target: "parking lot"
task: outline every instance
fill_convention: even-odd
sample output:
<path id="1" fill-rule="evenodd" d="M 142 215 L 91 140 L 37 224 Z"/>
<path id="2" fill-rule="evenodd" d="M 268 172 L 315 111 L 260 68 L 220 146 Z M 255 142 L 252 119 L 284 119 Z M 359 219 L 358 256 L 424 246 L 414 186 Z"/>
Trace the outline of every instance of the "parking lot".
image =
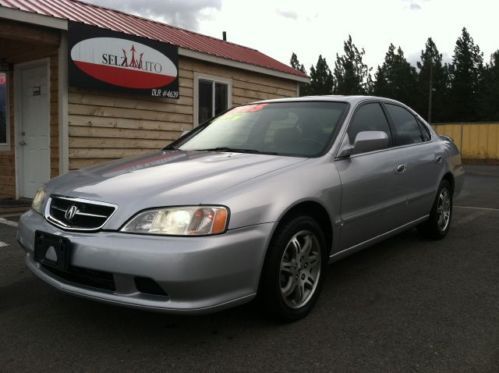
<path id="1" fill-rule="evenodd" d="M 499 365 L 499 166 L 468 166 L 465 190 L 456 201 L 451 231 L 445 240 L 434 242 L 423 240 L 414 229 L 332 265 L 316 309 L 305 319 L 292 324 L 279 324 L 262 316 L 253 304 L 207 316 L 174 316 L 120 308 L 63 295 L 35 278 L 24 266 L 22 251 L 15 241 L 15 225 L 0 224 L 0 240 L 8 245 L 0 248 L 0 372 L 35 370 L 119 371 L 124 370 L 165 371 L 345 371 L 498 372 Z"/>

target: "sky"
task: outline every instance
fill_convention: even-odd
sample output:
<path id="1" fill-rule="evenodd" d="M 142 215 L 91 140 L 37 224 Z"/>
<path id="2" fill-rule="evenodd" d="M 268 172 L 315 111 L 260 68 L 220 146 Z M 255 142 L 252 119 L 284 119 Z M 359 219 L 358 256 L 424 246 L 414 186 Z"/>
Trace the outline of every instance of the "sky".
<path id="1" fill-rule="evenodd" d="M 90 0 L 85 1 L 125 11 L 208 35 L 222 38 L 222 31 L 227 31 L 228 40 L 256 49 L 288 65 L 293 51 L 308 70 L 321 53 L 327 59 L 329 66 L 333 69 L 337 53 L 343 53 L 343 42 L 351 35 L 357 47 L 365 49 L 364 61 L 374 70 L 381 64 L 390 43 L 402 48 L 407 59 L 415 66 L 428 37 L 432 37 L 446 62 L 451 62 L 456 40 L 465 26 L 484 54 L 484 62 L 489 62 L 491 53 L 499 48 L 499 23 L 497 19 L 499 4 L 496 0 L 476 0 L 470 1 L 448 0 L 306 0 Z"/>

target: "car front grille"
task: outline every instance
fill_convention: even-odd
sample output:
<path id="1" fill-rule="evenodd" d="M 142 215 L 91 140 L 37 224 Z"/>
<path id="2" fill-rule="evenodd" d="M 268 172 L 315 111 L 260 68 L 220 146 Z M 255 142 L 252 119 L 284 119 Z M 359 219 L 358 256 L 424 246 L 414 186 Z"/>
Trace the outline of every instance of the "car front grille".
<path id="1" fill-rule="evenodd" d="M 58 196 L 51 196 L 48 202 L 46 210 L 46 217 L 48 221 L 57 226 L 64 229 L 72 230 L 91 231 L 100 229 L 114 212 L 116 210 L 116 206 L 107 203 L 90 201 L 74 198 Z"/>

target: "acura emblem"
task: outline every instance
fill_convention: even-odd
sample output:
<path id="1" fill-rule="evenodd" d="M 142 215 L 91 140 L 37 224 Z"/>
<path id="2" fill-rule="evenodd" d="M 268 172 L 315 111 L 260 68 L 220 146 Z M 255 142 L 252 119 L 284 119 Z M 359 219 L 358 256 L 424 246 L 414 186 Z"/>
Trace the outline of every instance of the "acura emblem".
<path id="1" fill-rule="evenodd" d="M 71 222 L 75 215 L 79 214 L 79 210 L 77 206 L 75 205 L 73 205 L 67 209 L 64 215 L 65 219 L 69 222 Z"/>

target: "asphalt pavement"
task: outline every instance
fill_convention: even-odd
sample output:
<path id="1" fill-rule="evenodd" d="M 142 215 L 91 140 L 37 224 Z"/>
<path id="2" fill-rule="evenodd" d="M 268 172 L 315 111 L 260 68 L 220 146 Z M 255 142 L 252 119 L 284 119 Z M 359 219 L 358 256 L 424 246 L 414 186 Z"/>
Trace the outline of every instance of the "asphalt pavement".
<path id="1" fill-rule="evenodd" d="M 153 371 L 192 372 L 222 371 L 301 372 L 327 371 L 338 372 L 499 372 L 499 166 L 468 166 L 465 190 L 456 201 L 451 231 L 445 240 L 435 242 L 424 240 L 413 229 L 330 266 L 321 296 L 314 310 L 306 319 L 290 324 L 277 323 L 263 316 L 254 303 L 207 316 L 176 316 L 126 309 L 83 300 L 62 294 L 35 278 L 24 266 L 22 251 L 15 241 L 15 227 L 0 222 L 0 372 L 41 371 Z"/>

